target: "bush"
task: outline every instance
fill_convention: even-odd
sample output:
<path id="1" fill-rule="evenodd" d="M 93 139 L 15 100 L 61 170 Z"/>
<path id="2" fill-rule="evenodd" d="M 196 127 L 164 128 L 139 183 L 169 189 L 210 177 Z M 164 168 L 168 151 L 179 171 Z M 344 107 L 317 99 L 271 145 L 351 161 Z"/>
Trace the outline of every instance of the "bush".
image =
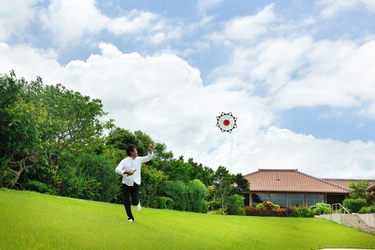
<path id="1" fill-rule="evenodd" d="M 349 212 L 356 213 L 358 213 L 361 209 L 361 208 L 366 206 L 366 200 L 364 199 L 348 199 L 350 198 L 343 200 L 343 206 L 349 210 Z"/>
<path id="2" fill-rule="evenodd" d="M 374 205 L 366 207 L 362 207 L 359 211 L 359 213 L 375 213 L 375 203 Z"/>
<path id="3" fill-rule="evenodd" d="M 163 209 L 173 209 L 174 203 L 173 199 L 172 199 L 168 197 L 156 197 L 155 200 L 155 204 L 156 208 Z"/>
<path id="4" fill-rule="evenodd" d="M 293 207 L 291 208 L 292 212 L 291 213 L 293 217 L 306 217 L 304 218 L 310 217 L 314 217 L 314 214 L 312 210 L 308 207 L 302 206 L 298 206 L 300 207 Z"/>
<path id="5" fill-rule="evenodd" d="M 220 208 L 220 209 L 213 211 L 212 214 L 217 215 L 226 215 L 226 208 Z"/>
<path id="6" fill-rule="evenodd" d="M 236 194 L 229 196 L 226 198 L 227 210 L 227 214 L 232 215 L 245 215 L 243 206 L 244 202 L 244 197 L 240 195 Z"/>
<path id="7" fill-rule="evenodd" d="M 248 216 L 264 216 L 283 217 L 288 217 L 292 215 L 291 212 L 291 211 L 289 208 L 285 208 L 269 209 L 259 206 L 260 207 L 246 206 L 244 207 L 245 215 Z"/>
<path id="8" fill-rule="evenodd" d="M 310 208 L 314 214 L 314 215 L 327 214 L 332 214 L 332 209 L 330 204 L 322 203 L 316 203 L 316 205 L 310 206 Z"/>
<path id="9" fill-rule="evenodd" d="M 274 204 L 270 201 L 265 201 L 261 203 L 258 203 L 256 207 L 258 208 L 262 208 L 262 207 L 266 209 L 279 209 L 280 207 L 280 205 L 276 204 Z"/>
<path id="10" fill-rule="evenodd" d="M 29 180 L 25 185 L 25 189 L 27 190 L 39 192 L 39 193 L 54 194 L 54 192 L 53 188 L 50 187 L 46 185 L 46 184 L 39 181 L 33 180 Z"/>

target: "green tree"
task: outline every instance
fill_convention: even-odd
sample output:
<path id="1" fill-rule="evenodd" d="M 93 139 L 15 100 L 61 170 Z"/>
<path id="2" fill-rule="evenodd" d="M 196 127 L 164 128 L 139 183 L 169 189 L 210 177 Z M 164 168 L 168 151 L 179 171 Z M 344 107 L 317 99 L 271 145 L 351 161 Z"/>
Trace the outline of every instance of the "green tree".
<path id="1" fill-rule="evenodd" d="M 174 209 L 182 211 L 186 211 L 187 209 L 187 197 L 186 192 L 187 194 L 186 186 L 184 182 L 177 180 L 175 181 L 167 181 L 163 190 L 163 191 L 165 195 L 164 196 L 172 198 L 172 199 L 174 203 Z"/>
<path id="2" fill-rule="evenodd" d="M 142 183 L 141 188 L 142 204 L 147 207 L 155 207 L 158 205 L 156 204 L 159 191 L 161 187 L 165 182 L 166 181 L 166 177 L 163 173 L 163 172 L 154 168 L 154 167 L 146 165 L 142 167 Z"/>
<path id="3" fill-rule="evenodd" d="M 242 195 L 234 194 L 235 195 L 227 196 L 226 199 L 226 211 L 228 215 L 243 215 L 245 214 L 244 207 L 244 198 Z"/>
<path id="4" fill-rule="evenodd" d="M 359 181 L 355 182 L 351 182 L 349 185 L 350 191 L 349 197 L 353 199 L 363 199 L 368 200 L 372 198 L 373 198 L 373 194 L 366 191 L 367 187 L 370 185 L 369 182 L 370 181 Z"/>
<path id="5" fill-rule="evenodd" d="M 187 204 L 187 211 L 200 212 L 206 213 L 208 209 L 208 205 L 204 202 L 208 194 L 208 191 L 206 187 L 200 180 L 196 179 L 195 180 L 189 181 L 186 186 L 186 190 L 187 198 L 186 196 Z"/>
<path id="6" fill-rule="evenodd" d="M 99 184 L 97 188 L 97 195 L 95 195 L 94 200 L 108 202 L 114 198 L 117 193 L 118 185 L 118 175 L 114 171 L 115 166 L 114 163 L 104 156 L 100 155 L 90 154 L 92 155 L 86 155 L 82 156 L 79 164 L 79 168 L 82 169 L 82 175 L 85 175 L 87 179 L 92 178 Z"/>
<path id="7" fill-rule="evenodd" d="M 232 174 L 230 174 L 228 170 L 223 166 L 219 166 L 217 170 L 215 171 L 214 176 L 214 184 L 216 192 L 217 193 L 221 203 L 221 208 L 225 208 L 225 201 L 227 196 L 230 192 L 231 191 L 234 178 Z"/>
<path id="8" fill-rule="evenodd" d="M 0 123 L 0 186 L 5 186 L 10 188 L 14 187 L 23 171 L 28 168 L 34 166 L 36 162 L 42 148 L 42 138 L 47 116 L 45 109 L 37 99 L 30 98 L 26 90 L 27 82 L 23 79 L 17 79 L 15 74 L 12 70 L 9 77 L 7 74 L 0 76 L 0 116 L 1 114 Z M 35 84 L 40 85 L 42 79 L 38 77 Z"/>
<path id="9" fill-rule="evenodd" d="M 244 177 L 241 173 L 237 173 L 239 174 L 234 175 L 233 180 L 234 182 L 233 189 L 232 189 L 230 194 L 232 195 L 234 194 L 243 195 L 243 192 L 250 191 L 250 186 L 248 180 L 244 178 Z"/>

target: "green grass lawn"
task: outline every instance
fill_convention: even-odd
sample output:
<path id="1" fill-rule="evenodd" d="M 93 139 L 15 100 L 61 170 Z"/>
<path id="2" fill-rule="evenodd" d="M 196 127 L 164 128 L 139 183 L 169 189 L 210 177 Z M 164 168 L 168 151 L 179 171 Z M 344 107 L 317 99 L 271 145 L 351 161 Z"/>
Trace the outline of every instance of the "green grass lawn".
<path id="1" fill-rule="evenodd" d="M 282 218 L 235 216 L 224 216 L 144 208 L 138 213 L 134 210 L 135 222 L 129 223 L 122 205 L 84 201 L 40 194 L 33 192 L 6 190 L 0 190 L 0 249 L 257 249 L 292 249 L 347 248 L 375 248 L 375 235 L 369 234 L 353 228 L 349 228 L 328 220 L 311 218 Z"/>

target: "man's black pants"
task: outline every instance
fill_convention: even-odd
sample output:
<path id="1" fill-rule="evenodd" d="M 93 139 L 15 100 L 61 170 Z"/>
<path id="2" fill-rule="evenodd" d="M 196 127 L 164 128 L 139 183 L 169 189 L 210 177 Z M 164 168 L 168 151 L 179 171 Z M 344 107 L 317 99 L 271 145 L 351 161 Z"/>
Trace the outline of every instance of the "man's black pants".
<path id="1" fill-rule="evenodd" d="M 130 196 L 131 198 L 133 206 L 134 205 L 138 205 L 139 201 L 139 185 L 135 183 L 134 182 L 133 186 L 129 186 L 125 184 L 122 184 L 123 203 L 128 217 L 128 219 L 134 219 L 131 209 Z"/>

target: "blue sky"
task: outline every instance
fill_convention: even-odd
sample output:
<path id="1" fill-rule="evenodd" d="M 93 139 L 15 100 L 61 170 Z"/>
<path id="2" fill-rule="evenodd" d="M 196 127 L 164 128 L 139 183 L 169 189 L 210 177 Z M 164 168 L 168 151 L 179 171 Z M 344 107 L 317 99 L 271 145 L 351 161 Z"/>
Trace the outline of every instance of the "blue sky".
<path id="1" fill-rule="evenodd" d="M 176 156 L 182 155 L 214 169 L 221 165 L 228 167 L 232 173 L 246 174 L 261 168 L 293 168 L 318 177 L 343 178 L 375 178 L 375 70 L 375 2 L 370 0 L 264 1 L 226 0 L 168 1 L 139 0 L 135 1 L 53 0 L 2 0 L 0 4 L 0 73 L 7 73 L 13 68 L 18 76 L 33 80 L 40 75 L 46 84 L 61 83 L 69 88 L 103 101 L 104 108 L 120 127 L 131 130 L 142 130 L 157 142 L 165 143 Z M 238 118 L 237 127 L 231 134 L 223 133 L 215 126 L 217 117 L 221 112 L 231 112 Z"/>

